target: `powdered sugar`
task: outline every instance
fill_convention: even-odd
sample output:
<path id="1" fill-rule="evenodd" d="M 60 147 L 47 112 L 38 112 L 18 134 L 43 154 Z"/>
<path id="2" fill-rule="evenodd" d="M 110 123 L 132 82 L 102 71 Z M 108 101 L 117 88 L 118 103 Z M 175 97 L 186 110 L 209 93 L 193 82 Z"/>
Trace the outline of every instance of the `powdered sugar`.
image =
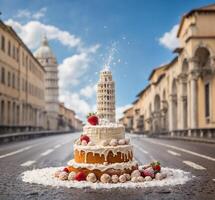
<path id="1" fill-rule="evenodd" d="M 117 184 L 111 183 L 93 183 L 85 181 L 77 182 L 79 181 L 64 181 L 60 180 L 57 178 L 55 178 L 53 174 L 58 170 L 63 168 L 64 167 L 58 168 L 60 167 L 49 167 L 51 168 L 36 169 L 29 171 L 25 171 L 22 175 L 22 179 L 24 182 L 31 183 L 41 184 L 45 186 L 63 187 L 72 188 L 85 188 L 100 189 L 104 188 L 108 189 L 115 188 L 136 188 L 153 187 L 158 186 L 156 187 L 171 186 L 184 184 L 188 181 L 191 180 L 192 176 L 190 173 L 179 169 L 163 168 L 162 167 L 162 172 L 167 174 L 167 178 L 166 178 L 162 180 L 156 180 L 148 182 L 140 182 L 134 183 L 130 181 L 123 183 L 115 183 Z"/>

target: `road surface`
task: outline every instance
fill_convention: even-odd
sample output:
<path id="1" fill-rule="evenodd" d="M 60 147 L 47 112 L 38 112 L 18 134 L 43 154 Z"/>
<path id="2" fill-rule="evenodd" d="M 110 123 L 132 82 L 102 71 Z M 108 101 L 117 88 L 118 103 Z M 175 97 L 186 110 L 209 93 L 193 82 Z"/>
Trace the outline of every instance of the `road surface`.
<path id="1" fill-rule="evenodd" d="M 122 199 L 124 200 L 131 199 L 135 200 L 140 199 L 196 199 L 204 199 L 206 200 L 215 199 L 215 145 L 211 144 L 198 143 L 181 141 L 154 139 L 145 138 L 141 136 L 132 136 L 131 140 L 134 145 L 134 149 L 135 157 L 140 163 L 145 164 L 154 160 L 159 160 L 163 166 L 167 167 L 176 168 L 191 172 L 195 177 L 184 185 L 169 187 L 158 187 L 143 189 L 127 189 L 99 190 L 97 191 L 89 189 L 70 189 L 66 188 L 46 187 L 42 185 L 23 183 L 20 174 L 24 171 L 39 168 L 59 166 L 66 166 L 67 161 L 73 158 L 73 141 L 78 137 L 80 133 L 73 134 L 65 134 L 46 137 L 25 141 L 5 144 L 0 146 L 0 200 L 5 199 L 9 199 L 13 200 L 18 199 L 82 199 L 86 200 L 101 199 Z"/>

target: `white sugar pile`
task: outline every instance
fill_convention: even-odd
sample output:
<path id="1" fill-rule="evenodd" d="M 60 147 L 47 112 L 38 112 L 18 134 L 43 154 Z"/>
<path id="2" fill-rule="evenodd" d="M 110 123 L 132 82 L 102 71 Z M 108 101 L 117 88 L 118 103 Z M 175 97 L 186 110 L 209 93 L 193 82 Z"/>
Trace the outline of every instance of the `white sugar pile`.
<path id="1" fill-rule="evenodd" d="M 54 172 L 63 168 L 51 167 L 50 168 L 36 169 L 29 171 L 25 171 L 22 175 L 22 179 L 24 182 L 31 183 L 41 184 L 45 186 L 67 187 L 68 188 L 86 188 L 86 187 L 94 189 L 115 188 L 135 188 L 152 187 L 159 186 L 157 187 L 168 186 L 172 186 L 177 185 L 184 184 L 192 178 L 191 174 L 180 169 L 162 168 L 162 172 L 166 173 L 168 177 L 162 180 L 154 180 L 149 182 L 145 182 L 133 183 L 134 182 L 118 183 L 114 184 L 110 183 L 92 183 L 85 181 L 77 182 L 79 181 L 63 181 L 58 179 L 53 176 Z"/>

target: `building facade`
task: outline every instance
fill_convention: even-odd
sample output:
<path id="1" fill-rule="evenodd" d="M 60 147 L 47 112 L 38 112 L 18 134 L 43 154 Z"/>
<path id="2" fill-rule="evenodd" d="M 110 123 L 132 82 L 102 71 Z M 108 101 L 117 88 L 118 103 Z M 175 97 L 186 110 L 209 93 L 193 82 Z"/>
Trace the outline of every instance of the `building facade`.
<path id="1" fill-rule="evenodd" d="M 44 90 L 44 79 L 45 71 L 39 62 L 35 58 L 31 52 L 14 31 L 11 27 L 6 25 L 0 20 L 0 132 L 4 132 L 22 130 L 31 130 L 40 129 L 44 128 L 45 111 Z"/>
<path id="2" fill-rule="evenodd" d="M 109 68 L 106 68 L 100 72 L 100 78 L 97 85 L 97 113 L 100 118 L 103 118 L 108 120 L 111 122 L 115 122 L 115 84 L 113 80 L 112 79 L 112 74 Z"/>
<path id="3" fill-rule="evenodd" d="M 53 130 L 57 130 L 58 128 L 58 121 L 59 107 L 59 103 L 58 99 L 59 97 L 58 76 L 58 66 L 55 55 L 53 53 L 48 43 L 46 36 L 44 36 L 41 42 L 41 46 L 35 51 L 34 55 L 38 60 L 44 68 L 46 72 L 45 75 L 45 105 L 47 117 L 46 124 L 46 129 Z"/>
<path id="4" fill-rule="evenodd" d="M 133 124 L 133 132 L 148 132 L 152 133 L 165 132 L 169 132 L 172 134 L 198 135 L 202 136 L 207 133 L 211 133 L 215 131 L 215 28 L 213 24 L 215 20 L 215 4 L 201 8 L 192 10 L 182 17 L 177 35 L 180 43 L 180 46 L 174 50 L 177 55 L 170 63 L 160 66 L 152 71 L 149 78 L 149 84 L 137 95 L 137 99 L 133 104 L 132 108 L 133 112 L 132 116 L 134 121 Z"/>
<path id="5" fill-rule="evenodd" d="M 64 103 L 59 103 L 59 116 L 58 125 L 60 130 L 70 130 L 75 131 L 75 122 L 76 118 L 75 115 L 76 115 L 74 111 L 66 107 L 65 107 Z"/>

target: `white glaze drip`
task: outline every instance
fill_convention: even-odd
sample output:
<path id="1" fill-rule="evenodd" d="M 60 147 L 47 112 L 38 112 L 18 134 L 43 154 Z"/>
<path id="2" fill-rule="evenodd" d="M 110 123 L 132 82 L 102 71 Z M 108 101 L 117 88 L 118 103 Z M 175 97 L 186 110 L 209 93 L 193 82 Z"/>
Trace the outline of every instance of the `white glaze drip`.
<path id="1" fill-rule="evenodd" d="M 90 170 L 94 170 L 96 169 L 101 171 L 105 171 L 109 169 L 122 170 L 126 169 L 130 169 L 131 171 L 132 167 L 138 166 L 137 165 L 137 161 L 132 161 L 120 163 L 116 163 L 105 165 L 101 164 L 97 164 L 81 163 L 76 163 L 74 159 L 68 162 L 68 165 L 76 168 L 85 168 Z"/>
<path id="2" fill-rule="evenodd" d="M 83 151 L 85 152 L 85 156 L 84 161 L 86 164 L 87 160 L 87 154 L 89 153 L 93 153 L 94 156 L 96 153 L 99 154 L 100 158 L 103 154 L 106 162 L 109 152 L 112 152 L 114 157 L 118 155 L 117 154 L 119 151 L 121 154 L 121 159 L 123 159 L 123 153 L 124 155 L 124 161 L 126 160 L 125 158 L 129 158 L 129 156 L 131 157 L 133 150 L 133 146 L 131 145 L 125 145 L 111 146 L 98 146 L 100 145 L 92 146 L 83 146 L 75 144 L 74 145 L 74 150 L 78 150 L 80 156 L 80 152 Z"/>

